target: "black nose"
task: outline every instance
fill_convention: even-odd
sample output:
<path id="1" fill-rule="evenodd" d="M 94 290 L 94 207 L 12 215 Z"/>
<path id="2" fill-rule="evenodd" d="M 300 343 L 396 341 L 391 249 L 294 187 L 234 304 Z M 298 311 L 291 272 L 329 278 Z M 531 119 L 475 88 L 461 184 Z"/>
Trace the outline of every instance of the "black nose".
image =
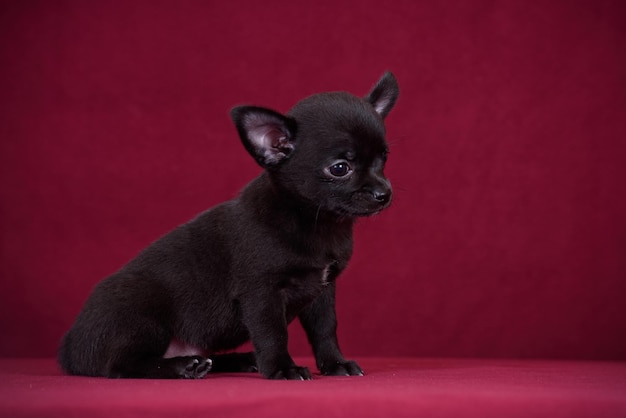
<path id="1" fill-rule="evenodd" d="M 376 201 L 382 203 L 380 204 L 384 204 L 388 203 L 391 197 L 391 191 L 389 190 L 384 190 L 378 189 L 380 190 L 376 190 L 372 191 L 372 195 Z"/>

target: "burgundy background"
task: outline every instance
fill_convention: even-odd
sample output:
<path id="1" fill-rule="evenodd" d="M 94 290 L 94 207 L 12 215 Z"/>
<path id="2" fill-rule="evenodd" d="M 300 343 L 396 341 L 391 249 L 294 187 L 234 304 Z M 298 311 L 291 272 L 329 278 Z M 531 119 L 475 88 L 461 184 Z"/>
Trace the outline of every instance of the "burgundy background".
<path id="1" fill-rule="evenodd" d="M 234 196 L 260 170 L 245 152 L 227 115 L 235 104 L 252 103 L 287 111 L 298 99 L 319 91 L 346 90 L 363 96 L 386 68 L 398 76 L 402 96 L 387 120 L 391 153 L 387 171 L 396 189 L 394 205 L 384 214 L 358 223 L 354 259 L 339 283 L 340 342 L 348 356 L 427 356 L 544 357 L 626 360 L 626 4 L 621 1 L 368 1 L 223 1 L 0 1 L 0 356 L 51 356 L 95 283 L 115 270 L 154 239 L 208 207 Z M 292 328 L 291 346 L 295 356 L 310 353 L 298 325 Z"/>

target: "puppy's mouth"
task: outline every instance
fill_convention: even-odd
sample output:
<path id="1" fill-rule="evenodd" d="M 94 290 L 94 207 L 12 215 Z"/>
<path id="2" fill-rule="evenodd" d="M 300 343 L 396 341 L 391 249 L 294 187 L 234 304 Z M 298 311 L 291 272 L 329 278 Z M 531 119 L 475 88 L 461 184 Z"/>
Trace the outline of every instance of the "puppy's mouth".
<path id="1" fill-rule="evenodd" d="M 352 217 L 365 217 L 375 215 L 379 213 L 391 205 L 392 196 L 390 191 L 383 196 L 374 196 L 369 193 L 355 193 L 349 200 L 349 202 L 344 202 L 336 206 L 333 211 L 340 215 Z"/>

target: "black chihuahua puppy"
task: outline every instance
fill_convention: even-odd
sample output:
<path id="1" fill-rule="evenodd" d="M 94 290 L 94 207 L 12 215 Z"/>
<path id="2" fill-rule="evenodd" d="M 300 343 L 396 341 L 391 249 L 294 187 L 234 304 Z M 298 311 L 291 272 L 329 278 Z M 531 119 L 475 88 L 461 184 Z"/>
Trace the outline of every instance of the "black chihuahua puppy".
<path id="1" fill-rule="evenodd" d="M 210 371 L 258 371 L 269 379 L 312 379 L 309 370 L 296 365 L 288 352 L 287 325 L 298 316 L 312 346 L 318 367 L 323 375 L 362 375 L 363 371 L 355 362 L 345 360 L 336 341 L 335 280 L 346 266 L 352 254 L 352 230 L 356 217 L 374 215 L 390 205 L 393 190 L 383 173 L 388 151 L 383 120 L 395 104 L 399 91 L 395 77 L 387 71 L 364 99 L 344 92 L 321 93 L 300 101 L 285 115 L 262 107 L 244 106 L 233 108 L 231 115 L 245 148 L 265 170 L 235 198 L 208 210 L 154 242 L 120 270 L 97 285 L 71 328 L 64 337 L 59 352 L 59 363 L 66 373 L 78 375 L 132 378 L 202 378 Z M 250 339 L 255 353 L 218 354 L 235 348 Z"/>

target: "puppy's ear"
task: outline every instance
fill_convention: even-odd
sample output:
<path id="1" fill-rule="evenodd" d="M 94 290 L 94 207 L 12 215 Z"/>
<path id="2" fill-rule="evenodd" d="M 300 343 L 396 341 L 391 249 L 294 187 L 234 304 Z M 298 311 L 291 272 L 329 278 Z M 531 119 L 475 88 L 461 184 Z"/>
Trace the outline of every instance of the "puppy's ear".
<path id="1" fill-rule="evenodd" d="M 290 156 L 294 149 L 294 140 L 296 125 L 294 120 L 272 110 L 260 107 L 250 106 L 239 106 L 231 110 L 230 115 L 235 124 L 244 146 L 260 165 L 264 168 L 274 166 Z"/>
<path id="2" fill-rule="evenodd" d="M 372 105 L 377 113 L 383 118 L 385 118 L 395 104 L 399 94 L 399 89 L 397 81 L 394 75 L 390 72 L 386 72 L 376 84 L 368 95 L 364 99 Z"/>

